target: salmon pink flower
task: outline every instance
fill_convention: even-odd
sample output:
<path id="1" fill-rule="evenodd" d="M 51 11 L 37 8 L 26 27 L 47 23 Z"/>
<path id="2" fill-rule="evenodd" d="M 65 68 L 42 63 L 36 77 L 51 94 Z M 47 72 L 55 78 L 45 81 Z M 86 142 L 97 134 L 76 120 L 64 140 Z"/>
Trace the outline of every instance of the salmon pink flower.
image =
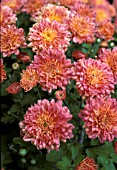
<path id="1" fill-rule="evenodd" d="M 3 59 L 0 59 L 0 84 L 2 82 L 7 78 L 6 73 L 4 69 Z"/>
<path id="2" fill-rule="evenodd" d="M 19 127 L 20 125 L 22 136 L 23 134 L 23 140 L 27 142 L 30 141 L 35 145 L 36 145 L 37 149 L 42 149 L 44 148 L 48 150 L 49 153 L 52 150 L 58 150 L 60 146 L 60 141 L 66 142 L 66 139 L 69 139 L 73 137 L 72 129 L 75 127 L 70 123 L 67 122 L 72 119 L 72 115 L 71 115 L 69 110 L 65 105 L 63 108 L 62 103 L 62 101 L 57 101 L 56 103 L 54 99 L 49 102 L 49 101 L 45 99 L 43 100 L 38 100 L 36 105 L 35 103 L 34 106 L 29 107 L 25 115 L 24 116 L 24 120 L 20 122 Z"/>
<path id="3" fill-rule="evenodd" d="M 111 18 L 110 13 L 109 12 L 105 6 L 96 6 L 93 8 L 96 13 L 96 21 L 97 25 L 102 23 L 102 25 L 104 21 L 112 19 Z"/>
<path id="4" fill-rule="evenodd" d="M 30 42 L 28 46 L 31 47 L 33 51 L 38 53 L 41 51 L 39 50 L 51 48 L 56 50 L 56 49 L 60 50 L 64 49 L 66 52 L 68 45 L 69 47 L 70 36 L 71 36 L 70 32 L 68 32 L 64 26 L 56 21 L 55 20 L 51 22 L 48 18 L 42 20 L 38 23 L 34 24 L 32 28 L 30 28 L 29 35 L 28 34 L 28 39 Z"/>
<path id="5" fill-rule="evenodd" d="M 20 9 L 22 8 L 24 4 L 28 2 L 27 0 L 2 0 L 1 5 L 3 6 L 7 6 L 9 7 L 14 11 L 12 12 L 19 13 Z"/>
<path id="6" fill-rule="evenodd" d="M 105 40 L 113 40 L 114 38 L 113 39 L 114 31 L 114 26 L 110 21 L 106 21 L 104 22 L 99 25 L 98 25 L 97 29 L 96 36 Z"/>
<path id="7" fill-rule="evenodd" d="M 35 13 L 36 11 L 41 9 L 41 7 L 43 7 L 47 2 L 47 0 L 27 0 L 27 1 L 24 5 L 22 11 L 23 11 L 31 15 Z"/>
<path id="8" fill-rule="evenodd" d="M 11 8 L 7 6 L 1 6 L 0 13 L 0 27 L 6 25 L 8 25 L 15 24 L 17 19 L 16 16 L 16 14 L 13 14 L 13 12 Z"/>
<path id="9" fill-rule="evenodd" d="M 17 48 L 22 47 L 26 47 L 26 44 L 24 34 L 24 30 L 22 28 L 18 28 L 14 25 L 8 25 L 6 26 L 1 28 L 1 37 L 0 41 L 1 45 L 1 52 L 3 53 L 3 57 L 8 57 L 13 54 L 14 54 L 18 55 L 19 53 L 19 49 Z"/>
<path id="10" fill-rule="evenodd" d="M 100 97 L 101 95 L 104 96 L 109 94 L 114 91 L 114 79 L 113 74 L 110 68 L 107 64 L 97 60 L 94 60 L 90 58 L 88 59 L 81 59 L 74 63 L 75 67 L 74 69 L 75 73 L 75 76 L 73 76 L 76 81 L 76 88 L 79 93 L 79 94 L 83 96 L 83 98 L 88 97 L 92 97 L 96 96 Z"/>
<path id="11" fill-rule="evenodd" d="M 25 92 L 29 91 L 37 85 L 39 78 L 36 70 L 31 68 L 29 65 L 26 69 L 26 70 L 21 71 L 24 73 L 21 74 L 21 78 L 20 83 L 21 87 L 23 88 Z"/>
<path id="12" fill-rule="evenodd" d="M 44 50 L 38 55 L 34 56 L 34 61 L 31 65 L 31 67 L 37 70 L 37 72 L 39 79 L 39 83 L 43 90 L 46 91 L 46 90 L 51 93 L 52 89 L 57 89 L 57 87 L 61 87 L 63 90 L 67 86 L 70 81 L 70 80 L 72 77 L 72 66 L 71 61 L 70 59 L 66 59 L 66 56 L 64 55 L 64 51 L 53 50 L 51 49 L 49 50 Z"/>
<path id="13" fill-rule="evenodd" d="M 117 84 L 117 47 L 114 47 L 112 51 L 110 49 L 102 48 L 99 53 L 98 58 L 103 62 L 107 63 L 111 69 L 111 70 L 113 73 L 115 81 L 115 84 Z"/>
<path id="14" fill-rule="evenodd" d="M 84 17 L 88 17 L 91 19 L 89 20 L 95 21 L 96 19 L 96 14 L 93 9 L 92 7 L 91 9 L 91 6 L 87 4 L 82 2 L 80 2 L 76 3 L 71 9 L 71 13 L 72 11 L 75 12 L 73 11 L 78 12 L 76 13 Z"/>
<path id="15" fill-rule="evenodd" d="M 84 53 L 84 52 L 77 50 L 76 50 L 72 53 L 72 57 L 76 59 L 78 59 L 87 58 L 87 54 Z"/>
<path id="16" fill-rule="evenodd" d="M 95 29 L 95 24 L 92 20 L 91 21 L 89 17 L 85 17 L 77 14 L 75 13 L 71 13 L 70 16 L 70 18 L 68 22 L 69 27 L 73 35 L 73 41 L 74 43 L 78 43 L 80 44 L 84 42 L 88 41 L 94 37 Z"/>
<path id="17" fill-rule="evenodd" d="M 72 7 L 77 3 L 80 1 L 78 0 L 58 0 L 58 4 L 61 5 L 71 8 Z"/>
<path id="18" fill-rule="evenodd" d="M 65 23 L 64 21 L 69 18 L 69 15 L 70 11 L 66 8 L 63 6 L 59 6 L 52 4 L 48 4 L 46 5 L 40 10 L 33 14 L 35 15 L 32 16 L 32 20 L 36 22 L 38 22 L 42 19 L 48 18 L 49 20 L 50 18 L 50 21 L 56 20 L 58 22 L 64 24 L 62 23 L 66 24 Z"/>
<path id="19" fill-rule="evenodd" d="M 31 61 L 31 57 L 29 56 L 27 52 L 20 52 L 18 56 L 17 54 L 17 58 L 24 63 L 27 63 Z"/>
<path id="20" fill-rule="evenodd" d="M 66 90 L 57 90 L 55 93 L 55 98 L 59 100 L 65 100 L 66 98 Z"/>
<path id="21" fill-rule="evenodd" d="M 76 170 L 97 170 L 98 168 L 98 167 L 95 162 L 93 158 L 86 157 L 81 163 L 80 161 L 80 163 L 76 168 Z"/>
<path id="22" fill-rule="evenodd" d="M 21 87 L 19 82 L 15 82 L 13 83 L 9 86 L 7 87 L 6 91 L 11 94 L 17 94 L 21 91 Z"/>
<path id="23" fill-rule="evenodd" d="M 110 142 L 114 140 L 114 137 L 117 138 L 117 102 L 115 98 L 111 98 L 110 96 L 108 97 L 102 98 L 90 98 L 90 100 L 87 100 L 84 108 L 78 115 L 84 122 L 84 127 L 89 138 L 94 139 L 97 137 L 98 137 L 100 142 L 102 143 L 107 140 L 108 141 Z"/>

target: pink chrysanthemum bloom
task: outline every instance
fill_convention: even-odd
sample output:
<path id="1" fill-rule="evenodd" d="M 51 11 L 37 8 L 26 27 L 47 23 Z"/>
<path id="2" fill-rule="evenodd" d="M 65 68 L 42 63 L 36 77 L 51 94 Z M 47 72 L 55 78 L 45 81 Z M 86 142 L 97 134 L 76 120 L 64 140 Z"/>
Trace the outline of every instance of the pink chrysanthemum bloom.
<path id="1" fill-rule="evenodd" d="M 100 6 L 98 5 L 106 6 L 107 8 L 108 2 L 107 0 L 89 0 L 90 4 L 93 6 Z"/>
<path id="2" fill-rule="evenodd" d="M 93 97 L 95 96 L 100 97 L 101 95 L 104 96 L 109 94 L 114 91 L 114 79 L 113 74 L 110 68 L 107 64 L 102 62 L 98 60 L 94 60 L 90 58 L 88 59 L 81 59 L 74 63 L 75 67 L 74 69 L 75 73 L 75 76 L 73 76 L 76 81 L 76 88 L 80 95 L 84 97 L 83 98 L 89 97 Z"/>
<path id="3" fill-rule="evenodd" d="M 43 7 L 47 2 L 47 0 L 26 0 L 28 1 L 24 4 L 22 12 L 23 11 L 25 11 L 27 13 L 32 15 L 32 14 L 41 9 L 41 7 Z"/>
<path id="4" fill-rule="evenodd" d="M 58 4 L 61 5 L 71 8 L 72 7 L 81 0 L 58 0 Z"/>
<path id="5" fill-rule="evenodd" d="M 117 141 L 115 141 L 114 144 L 114 150 L 117 155 Z"/>
<path id="6" fill-rule="evenodd" d="M 27 52 L 20 52 L 18 56 L 17 54 L 17 58 L 24 63 L 29 63 L 31 61 L 31 57 L 29 56 Z"/>
<path id="7" fill-rule="evenodd" d="M 98 56 L 101 61 L 107 63 L 111 69 L 113 73 L 115 81 L 115 84 L 117 84 L 117 47 L 114 47 L 112 51 L 110 49 L 102 48 L 100 52 L 99 51 L 99 56 Z"/>
<path id="8" fill-rule="evenodd" d="M 114 137 L 117 138 L 117 102 L 115 98 L 107 97 L 103 98 L 90 98 L 90 100 L 87 100 L 84 108 L 78 115 L 84 122 L 84 127 L 89 138 L 94 139 L 97 137 L 98 137 L 100 142 L 102 143 L 107 140 L 108 141 L 110 142 L 114 140 Z"/>
<path id="9" fill-rule="evenodd" d="M 32 20 L 36 22 L 38 22 L 42 19 L 49 18 L 51 22 L 52 21 L 55 20 L 62 24 L 66 22 L 63 21 L 69 18 L 69 15 L 70 11 L 66 8 L 63 6 L 59 6 L 52 4 L 49 4 L 45 5 L 42 9 L 41 7 L 41 11 L 38 11 L 35 13 L 34 14 L 32 17 Z"/>
<path id="10" fill-rule="evenodd" d="M 18 13 L 25 3 L 27 3 L 27 0 L 2 0 L 1 4 L 2 6 L 6 6 L 10 7 L 13 11 L 13 12 Z"/>
<path id="11" fill-rule="evenodd" d="M 2 82 L 7 78 L 6 73 L 4 69 L 3 59 L 0 59 L 0 84 Z"/>
<path id="12" fill-rule="evenodd" d="M 65 100 L 66 98 L 66 90 L 57 90 L 55 93 L 55 98 L 58 100 Z"/>
<path id="13" fill-rule="evenodd" d="M 78 59 L 87 58 L 88 55 L 81 51 L 77 50 L 76 50 L 72 53 L 72 57 L 78 60 Z"/>
<path id="14" fill-rule="evenodd" d="M 15 24 L 17 19 L 16 16 L 16 14 L 13 14 L 12 9 L 10 7 L 6 6 L 1 6 L 0 11 L 0 27 L 6 25 L 8 25 Z"/>
<path id="15" fill-rule="evenodd" d="M 24 119 L 19 125 L 21 129 L 21 133 L 23 134 L 23 140 L 26 141 L 31 141 L 35 146 L 36 144 L 37 149 L 42 149 L 44 148 L 48 150 L 49 153 L 52 150 L 58 150 L 60 146 L 60 141 L 66 142 L 66 139 L 69 139 L 73 137 L 72 129 L 75 127 L 70 123 L 67 122 L 72 119 L 72 115 L 71 115 L 69 110 L 65 105 L 63 108 L 62 103 L 62 101 L 57 101 L 56 103 L 54 99 L 49 102 L 49 101 L 45 99 L 43 100 L 38 100 L 37 104 L 35 104 L 29 108 L 28 109 L 24 117 Z"/>
<path id="16" fill-rule="evenodd" d="M 96 13 L 96 21 L 97 25 L 102 23 L 102 25 L 104 21 L 112 19 L 111 18 L 111 17 L 108 10 L 105 6 L 96 6 L 93 8 Z"/>
<path id="17" fill-rule="evenodd" d="M 21 87 L 19 82 L 15 82 L 13 83 L 9 86 L 6 88 L 6 91 L 11 94 L 17 94 L 21 91 Z"/>
<path id="18" fill-rule="evenodd" d="M 25 92 L 29 91 L 37 85 L 39 78 L 36 70 L 31 68 L 32 67 L 28 66 L 27 69 L 22 71 L 23 73 L 21 75 L 20 84 L 22 88 L 23 88 Z"/>
<path id="19" fill-rule="evenodd" d="M 38 54 L 41 51 L 39 50 L 51 48 L 57 50 L 55 49 L 61 50 L 63 50 L 62 49 L 66 51 L 70 43 L 69 44 L 71 34 L 66 29 L 63 24 L 61 24 L 56 21 L 52 21 L 52 22 L 48 19 L 47 18 L 42 20 L 38 23 L 34 24 L 32 28 L 30 28 L 29 35 L 28 34 L 28 39 L 30 42 L 28 46 L 33 48 L 31 49 Z"/>
<path id="20" fill-rule="evenodd" d="M 114 31 L 114 26 L 110 21 L 106 21 L 98 25 L 97 29 L 96 36 L 105 40 L 113 40 L 114 38 L 113 39 Z"/>
<path id="21" fill-rule="evenodd" d="M 0 42 L 1 44 L 1 49 L 0 49 L 3 54 L 3 57 L 8 57 L 13 54 L 14 54 L 18 55 L 19 53 L 19 52 L 18 48 L 21 47 L 26 47 L 26 44 L 24 34 L 24 30 L 22 28 L 18 28 L 14 25 L 8 25 L 6 26 L 1 28 L 1 34 L 0 32 L 1 36 Z"/>
<path id="22" fill-rule="evenodd" d="M 76 170 L 97 170 L 98 169 L 98 165 L 97 167 L 96 163 L 93 158 L 86 157 L 81 163 L 80 161 L 80 163 L 76 168 Z"/>
<path id="23" fill-rule="evenodd" d="M 72 66 L 71 61 L 70 59 L 66 59 L 66 56 L 64 55 L 64 51 L 53 50 L 51 49 L 49 50 L 44 50 L 38 55 L 34 56 L 34 61 L 31 66 L 32 67 L 37 70 L 38 75 L 39 79 L 39 83 L 43 90 L 46 91 L 46 90 L 51 93 L 52 89 L 57 89 L 57 87 L 61 87 L 62 89 L 66 89 L 65 88 L 68 84 L 69 83 L 72 76 Z"/>
<path id="24" fill-rule="evenodd" d="M 73 41 L 74 43 L 78 43 L 80 44 L 89 40 L 92 39 L 93 35 L 94 37 L 95 29 L 95 24 L 92 20 L 91 21 L 89 17 L 84 17 L 75 13 L 71 13 L 70 16 L 70 20 L 69 18 L 68 24 L 73 36 Z"/>
<path id="25" fill-rule="evenodd" d="M 77 3 L 71 8 L 71 12 L 74 11 L 72 12 L 76 11 L 77 13 L 78 14 L 84 17 L 88 17 L 92 20 L 95 21 L 96 17 L 96 13 L 94 12 L 93 8 L 92 8 L 88 5 L 86 3 L 80 2 L 78 3 Z"/>

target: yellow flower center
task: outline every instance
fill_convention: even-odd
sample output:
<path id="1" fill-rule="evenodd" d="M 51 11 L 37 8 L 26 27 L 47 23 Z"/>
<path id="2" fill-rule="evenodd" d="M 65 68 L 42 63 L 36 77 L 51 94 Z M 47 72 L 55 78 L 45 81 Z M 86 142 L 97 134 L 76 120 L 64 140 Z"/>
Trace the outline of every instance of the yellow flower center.
<path id="1" fill-rule="evenodd" d="M 99 22 L 103 22 L 106 18 L 107 20 L 107 15 L 105 11 L 101 9 L 97 9 L 99 10 L 96 10 L 96 21 Z"/>
<path id="2" fill-rule="evenodd" d="M 56 60 L 51 59 L 53 60 L 47 62 L 44 67 L 44 69 L 47 75 L 48 80 L 54 78 L 54 79 L 62 73 L 62 67 L 60 63 Z"/>
<path id="3" fill-rule="evenodd" d="M 61 23 L 63 16 L 62 16 L 59 14 L 55 13 L 55 11 L 53 10 L 51 11 L 49 11 L 49 13 L 48 17 L 51 21 L 55 20 Z"/>
<path id="4" fill-rule="evenodd" d="M 93 67 L 92 67 L 88 69 L 87 72 L 87 79 L 89 84 L 92 85 L 97 85 L 98 83 L 98 85 L 102 83 L 103 79 L 103 72 L 100 70 Z"/>
<path id="5" fill-rule="evenodd" d="M 54 127 L 55 123 L 53 119 L 54 118 L 50 116 L 49 113 L 42 113 L 42 114 L 38 116 L 37 123 L 41 129 L 42 131 L 42 133 L 47 134 L 53 133 L 52 132 L 52 131 Z"/>
<path id="6" fill-rule="evenodd" d="M 111 109 L 110 111 L 110 106 L 104 105 L 103 106 L 99 108 L 99 109 L 94 111 L 96 115 L 95 118 L 97 125 L 98 126 L 103 130 L 103 129 L 110 130 L 112 126 L 117 124 L 116 113 L 115 115 L 114 110 Z"/>
<path id="7" fill-rule="evenodd" d="M 41 35 L 44 39 L 44 40 L 48 42 L 52 42 L 57 36 L 57 34 L 56 30 L 54 30 L 50 28 L 48 29 L 46 28 L 41 34 Z"/>

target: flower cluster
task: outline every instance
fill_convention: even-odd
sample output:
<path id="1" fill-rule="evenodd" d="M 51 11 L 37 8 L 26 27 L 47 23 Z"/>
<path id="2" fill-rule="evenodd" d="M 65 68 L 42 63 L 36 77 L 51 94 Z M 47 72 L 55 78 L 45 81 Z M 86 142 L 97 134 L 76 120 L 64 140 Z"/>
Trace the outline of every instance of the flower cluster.
<path id="1" fill-rule="evenodd" d="M 46 148 L 48 151 L 49 152 L 54 149 L 57 150 L 59 149 L 60 145 L 60 141 L 66 142 L 66 139 L 69 139 L 73 137 L 72 129 L 75 127 L 70 123 L 67 122 L 70 121 L 72 117 L 69 110 L 65 105 L 63 108 L 62 103 L 62 101 L 57 101 L 56 103 L 54 99 L 49 102 L 49 101 L 45 99 L 43 100 L 38 100 L 37 104 L 34 105 L 29 108 L 28 109 L 24 117 L 24 120 L 19 124 L 21 129 L 21 132 L 23 136 L 24 141 L 31 141 L 37 148 L 38 149 Z"/>
<path id="2" fill-rule="evenodd" d="M 6 82 L 7 80 L 3 83 L 5 90 L 5 95 L 9 93 L 9 97 L 15 95 L 12 101 L 17 101 L 17 93 L 22 101 L 12 107 L 11 111 L 20 103 L 23 111 L 23 105 L 28 95 L 32 97 L 37 92 L 35 99 L 39 95 L 40 99 L 33 105 L 29 107 L 29 103 L 25 106 L 28 108 L 24 116 L 24 120 L 19 119 L 20 121 L 19 126 L 21 130 L 21 136 L 25 142 L 29 141 L 39 149 L 45 149 L 49 152 L 52 150 L 59 150 L 60 146 L 60 142 L 65 142 L 70 139 L 70 147 L 74 150 L 74 146 L 71 147 L 74 141 L 76 143 L 80 141 L 79 136 L 73 136 L 80 133 L 79 128 L 73 130 L 77 120 L 82 124 L 84 121 L 84 126 L 86 138 L 94 139 L 98 138 L 101 143 L 108 141 L 110 142 L 117 138 L 117 102 L 111 95 L 116 87 L 117 81 L 117 47 L 111 46 L 114 40 L 116 40 L 117 26 L 117 6 L 115 0 L 112 5 L 106 0 L 2 0 L 1 5 L 0 18 L 0 34 L 1 38 L 0 40 L 1 46 L 0 51 L 2 54 L 2 59 L 0 59 L 0 67 L 1 71 L 0 78 L 0 82 L 3 82 L 7 78 L 6 71 L 8 74 L 8 85 Z M 72 161 L 76 168 L 76 170 L 97 170 L 98 168 L 93 158 L 89 158 L 87 153 L 86 154 L 85 159 L 76 166 L 75 160 Z M 19 22 L 21 16 L 27 16 L 32 23 L 29 23 Z M 112 49 L 104 48 L 99 48 L 103 46 L 108 47 L 108 43 Z M 117 144 L 115 141 L 114 148 L 117 154 Z M 82 108 L 82 104 L 81 97 L 84 102 L 84 108 Z M 78 107 L 74 108 L 74 103 L 78 103 Z M 72 118 L 73 117 L 72 123 L 68 123 Z M 78 117 L 72 116 L 78 113 Z M 83 139 L 81 143 L 85 146 Z M 5 70 L 4 68 L 3 59 L 5 64 Z M 6 69 L 7 66 L 12 68 Z M 12 117 L 13 113 L 8 117 Z M 17 74 L 17 79 L 14 75 Z M 47 99 L 45 99 L 47 94 Z"/>

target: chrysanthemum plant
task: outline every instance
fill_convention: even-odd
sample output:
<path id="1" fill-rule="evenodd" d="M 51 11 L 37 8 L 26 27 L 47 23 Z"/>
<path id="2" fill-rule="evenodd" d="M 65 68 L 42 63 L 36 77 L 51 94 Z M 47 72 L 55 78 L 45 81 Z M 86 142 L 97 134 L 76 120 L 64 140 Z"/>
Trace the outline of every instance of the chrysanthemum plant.
<path id="1" fill-rule="evenodd" d="M 1 49 L 0 47 L 1 55 L 0 64 L 1 72 L 0 76 L 1 88 L 1 157 L 1 169 L 8 170 L 116 170 L 117 158 L 117 65 L 117 5 L 116 0 L 111 4 L 105 0 L 68 0 L 44 0 L 40 1 L 36 0 L 2 0 L 1 5 L 1 18 L 0 22 L 1 30 Z"/>

